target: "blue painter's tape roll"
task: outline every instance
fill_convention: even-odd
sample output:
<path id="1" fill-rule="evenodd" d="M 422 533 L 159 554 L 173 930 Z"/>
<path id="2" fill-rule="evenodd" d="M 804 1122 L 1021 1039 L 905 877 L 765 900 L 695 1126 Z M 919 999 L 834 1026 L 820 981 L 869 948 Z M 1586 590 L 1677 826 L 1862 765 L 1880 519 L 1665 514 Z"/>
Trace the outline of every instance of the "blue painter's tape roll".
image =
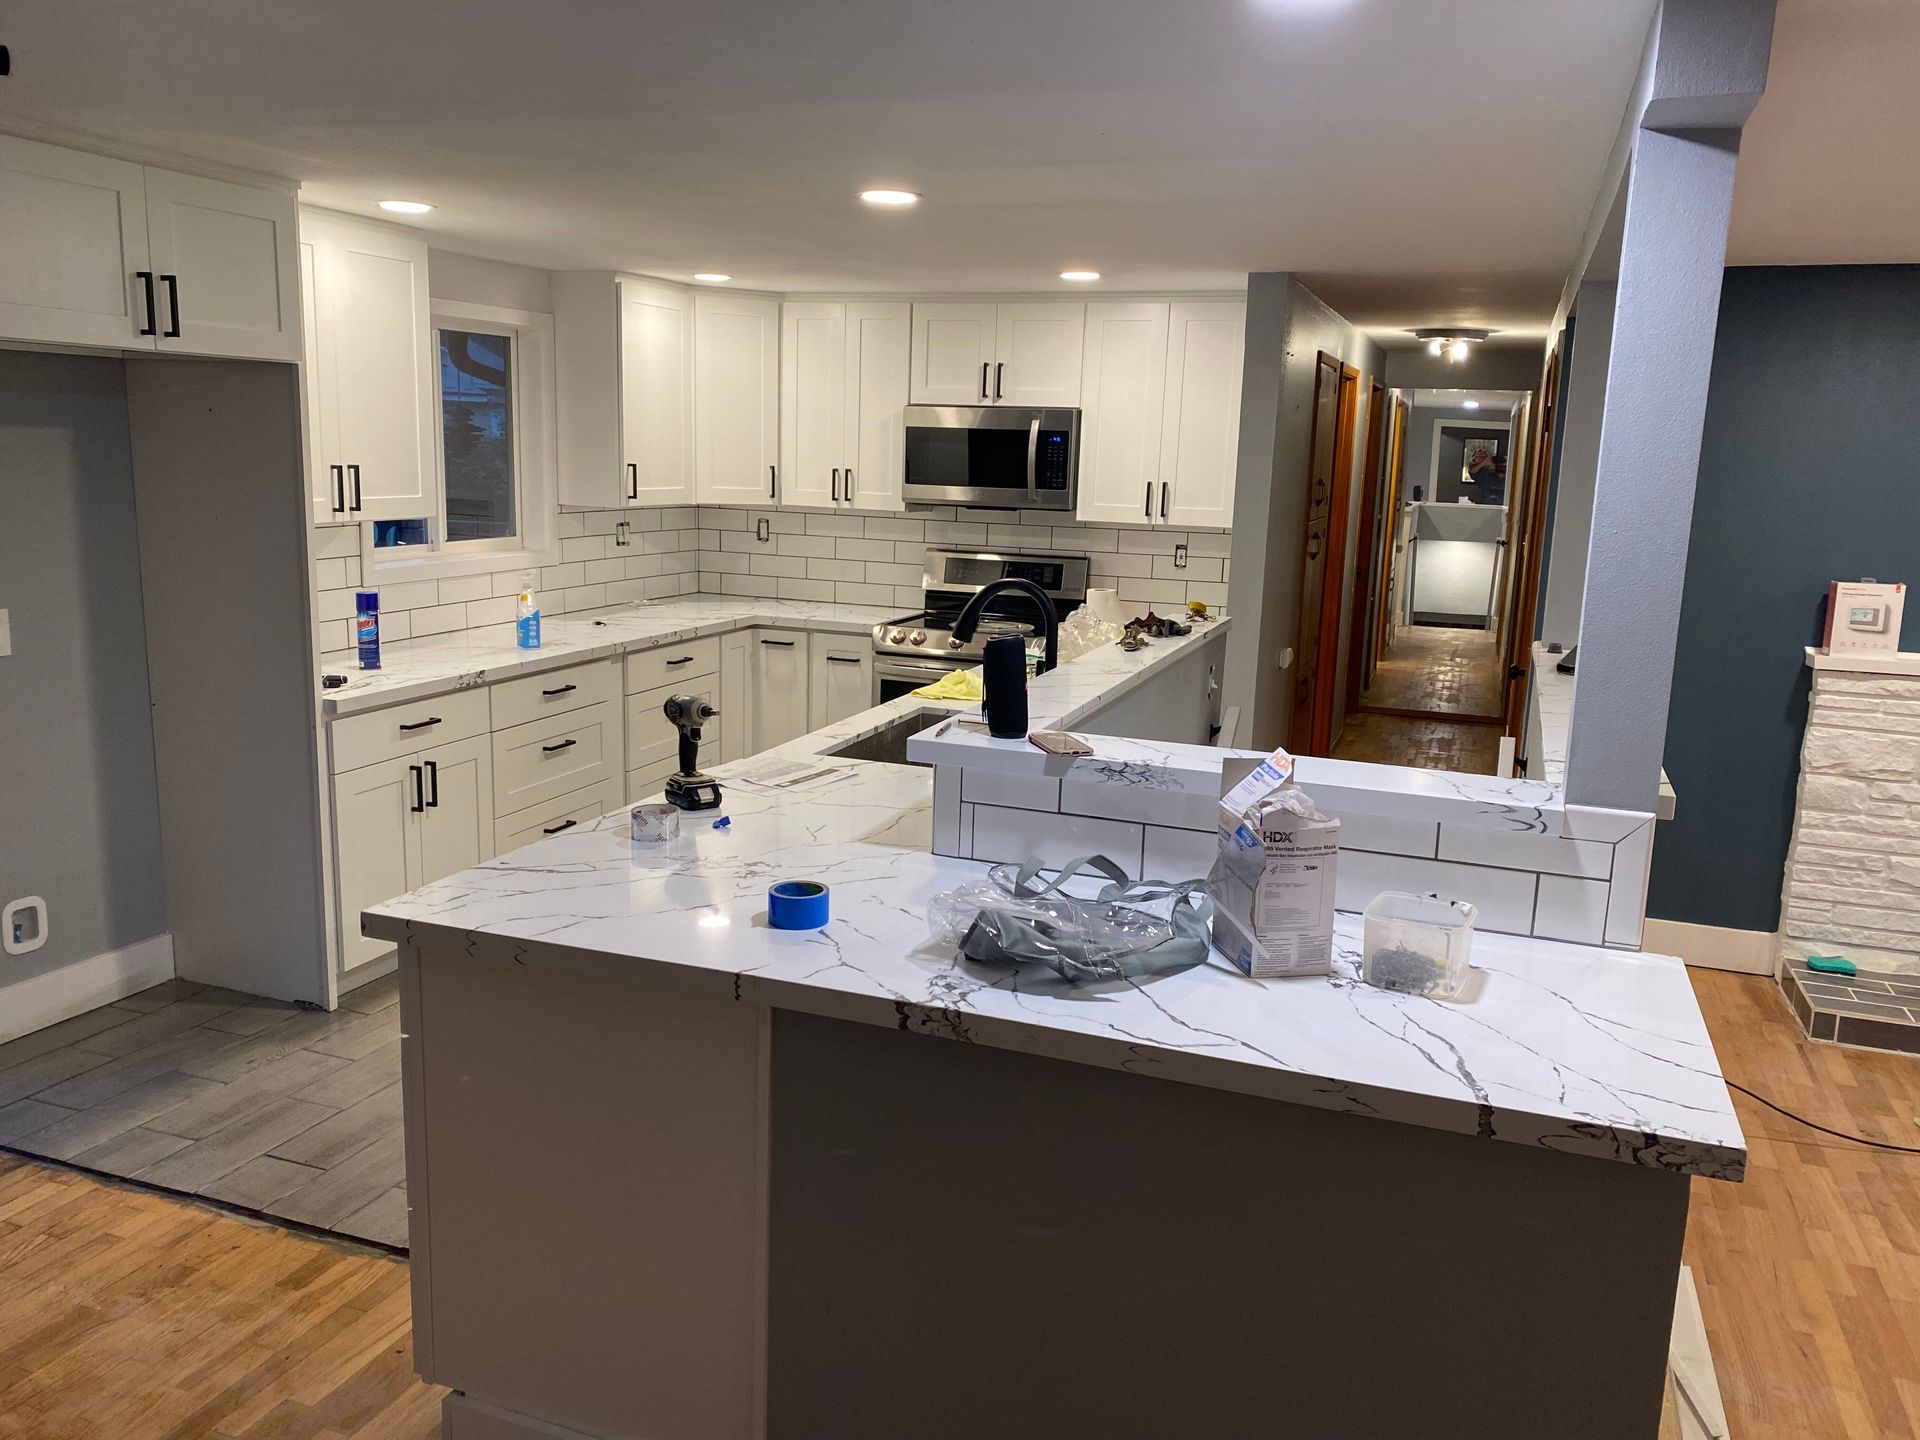
<path id="1" fill-rule="evenodd" d="M 819 929 L 827 923 L 829 916 L 829 892 L 827 886 L 811 881 L 786 881 L 773 885 L 768 892 L 768 914 L 770 927 L 787 930 Z"/>

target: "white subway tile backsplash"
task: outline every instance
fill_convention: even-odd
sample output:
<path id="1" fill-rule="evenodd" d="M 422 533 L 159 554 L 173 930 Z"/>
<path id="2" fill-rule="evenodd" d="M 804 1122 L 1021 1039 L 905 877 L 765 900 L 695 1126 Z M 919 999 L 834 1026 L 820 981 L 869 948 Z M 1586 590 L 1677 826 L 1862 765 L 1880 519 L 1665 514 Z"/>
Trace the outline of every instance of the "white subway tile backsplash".
<path id="1" fill-rule="evenodd" d="M 1136 878 L 1175 881 L 1203 878 L 1209 873 L 1217 852 L 1218 842 L 1217 830 L 1200 831 L 1147 824 L 1144 828 L 1144 851 L 1141 874 Z"/>
<path id="2" fill-rule="evenodd" d="M 780 554 L 813 558 L 831 558 L 834 554 L 835 539 L 829 536 L 810 534 L 796 535 L 781 535 L 775 542 L 776 552 Z M 709 547 L 702 546 L 703 552 Z M 702 564 L 706 563 L 703 555 Z"/>
<path id="3" fill-rule="evenodd" d="M 957 767 L 963 779 L 962 800 L 1017 809 L 1056 812 L 1060 807 L 1061 780 L 1001 773 L 974 767 Z"/>
<path id="4" fill-rule="evenodd" d="M 778 583 L 778 599 L 831 602 L 835 600 L 835 583 L 829 580 L 806 578 L 781 578 Z"/>
<path id="5" fill-rule="evenodd" d="M 975 803 L 970 806 L 973 813 L 971 853 L 977 858 L 1016 863 L 1035 856 L 1051 867 L 1082 855 L 1105 854 L 1133 876 L 1139 876 L 1143 852 L 1143 826 L 1137 823 L 1064 815 Z"/>
<path id="6" fill-rule="evenodd" d="M 583 578 L 585 583 L 591 584 L 624 580 L 628 574 L 625 557 L 584 561 L 583 566 Z"/>
<path id="7" fill-rule="evenodd" d="M 381 612 L 428 608 L 440 604 L 438 584 L 433 581 L 416 581 L 375 586 L 380 598 Z"/>
<path id="8" fill-rule="evenodd" d="M 808 573 L 808 562 L 804 557 L 773 554 L 754 554 L 749 557 L 748 573 L 755 575 L 764 575 L 777 577 L 804 578 Z"/>
<path id="9" fill-rule="evenodd" d="M 876 604 L 890 606 L 896 602 L 893 590 L 885 585 L 840 581 L 835 583 L 835 601 L 847 604 Z"/>
<path id="10" fill-rule="evenodd" d="M 469 627 L 512 622 L 516 616 L 516 596 L 498 596 L 466 602 L 466 619 Z"/>
<path id="11" fill-rule="evenodd" d="M 861 537 L 864 533 L 864 517 L 856 514 L 808 514 L 805 518 L 804 532 L 808 534 L 841 537 Z"/>
<path id="12" fill-rule="evenodd" d="M 1375 896 L 1388 890 L 1438 895 L 1471 903 L 1478 907 L 1480 928 L 1516 934 L 1531 934 L 1538 877 L 1533 873 L 1342 849 L 1337 863 L 1336 902 L 1339 909 L 1362 912 Z"/>
<path id="13" fill-rule="evenodd" d="M 343 526 L 319 527 L 312 532 L 311 551 L 315 559 L 331 558 L 358 557 L 361 549 L 361 532 L 358 526 Z"/>
<path id="14" fill-rule="evenodd" d="M 1541 937 L 1597 945 L 1603 942 L 1606 923 L 1609 886 L 1604 882 L 1543 873 L 1539 878 L 1539 891 L 1533 933 Z"/>
<path id="15" fill-rule="evenodd" d="M 583 536 L 563 538 L 560 543 L 562 560 L 566 562 L 583 561 L 602 558 L 606 555 L 610 542 L 608 537 L 600 535 Z"/>
<path id="16" fill-rule="evenodd" d="M 1428 858 L 1435 858 L 1439 827 L 1437 822 L 1353 813 L 1336 815 L 1341 824 L 1340 844 L 1344 848 Z"/>
<path id="17" fill-rule="evenodd" d="M 1449 824 L 1440 826 L 1439 858 L 1606 881 L 1611 873 L 1614 847 L 1603 842 L 1565 839 L 1557 836 L 1496 830 L 1485 827 Z"/>
<path id="18" fill-rule="evenodd" d="M 848 537 L 837 539 L 835 543 L 835 558 L 892 564 L 894 560 L 894 542 L 886 540 L 874 540 Z"/>
<path id="19" fill-rule="evenodd" d="M 412 634 L 415 638 L 465 629 L 468 624 L 466 606 L 462 603 L 418 609 L 411 616 Z"/>
<path id="20" fill-rule="evenodd" d="M 864 523 L 864 531 L 867 538 L 900 541 L 909 541 L 925 544 L 927 522 L 921 519 L 886 516 L 868 516 Z"/>
<path id="21" fill-rule="evenodd" d="M 344 588 L 348 583 L 346 573 L 346 562 L 344 558 L 316 559 L 314 563 L 314 585 L 317 590 L 336 589 Z"/>

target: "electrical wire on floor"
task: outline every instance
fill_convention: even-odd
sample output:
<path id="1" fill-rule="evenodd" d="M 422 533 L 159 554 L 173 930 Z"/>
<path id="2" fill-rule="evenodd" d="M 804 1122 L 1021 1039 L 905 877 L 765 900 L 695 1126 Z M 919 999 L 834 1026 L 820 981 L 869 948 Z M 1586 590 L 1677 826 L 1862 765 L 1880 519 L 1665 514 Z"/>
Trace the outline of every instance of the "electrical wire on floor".
<path id="1" fill-rule="evenodd" d="M 1836 1138 L 1883 1150 L 1906 1154 L 1920 1154 L 1920 1147 L 1906 1146 L 1873 1139 L 1830 1128 L 1808 1119 L 1779 1105 L 1754 1091 L 1731 1080 L 1726 1080 L 1728 1087 L 1745 1095 L 1766 1107 L 1804 1126 Z"/>

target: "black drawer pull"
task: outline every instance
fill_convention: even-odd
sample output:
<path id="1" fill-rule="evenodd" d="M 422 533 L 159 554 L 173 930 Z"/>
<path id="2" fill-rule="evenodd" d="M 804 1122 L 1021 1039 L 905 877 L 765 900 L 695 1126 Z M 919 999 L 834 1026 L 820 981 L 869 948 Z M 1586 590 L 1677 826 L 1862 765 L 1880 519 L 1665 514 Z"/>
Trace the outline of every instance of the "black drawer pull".
<path id="1" fill-rule="evenodd" d="M 671 667 L 676 667 L 692 662 L 696 657 L 692 655 L 689 655 L 665 661 L 666 666 Z"/>
<path id="2" fill-rule="evenodd" d="M 774 646 L 784 648 L 792 648 L 796 642 L 789 640 L 775 640 L 762 638 L 759 643 L 766 646 Z"/>
<path id="3" fill-rule="evenodd" d="M 554 826 L 543 828 L 542 834 L 551 835 L 564 831 L 577 825 L 578 821 L 574 819 L 568 819 Z"/>
<path id="4" fill-rule="evenodd" d="M 410 732 L 443 723 L 441 717 L 432 716 L 427 719 L 409 724 L 403 724 L 398 727 L 401 732 Z"/>
<path id="5" fill-rule="evenodd" d="M 542 690 L 542 695 L 549 698 L 573 692 L 578 688 L 575 684 L 570 683 L 560 687 Z"/>
<path id="6" fill-rule="evenodd" d="M 556 753 L 572 747 L 577 743 L 575 739 L 570 738 L 553 745 L 545 745 L 541 746 L 543 753 Z"/>
<path id="7" fill-rule="evenodd" d="M 835 655 L 829 654 L 826 658 L 828 663 L 836 663 L 858 665 L 862 663 L 860 657 Z"/>

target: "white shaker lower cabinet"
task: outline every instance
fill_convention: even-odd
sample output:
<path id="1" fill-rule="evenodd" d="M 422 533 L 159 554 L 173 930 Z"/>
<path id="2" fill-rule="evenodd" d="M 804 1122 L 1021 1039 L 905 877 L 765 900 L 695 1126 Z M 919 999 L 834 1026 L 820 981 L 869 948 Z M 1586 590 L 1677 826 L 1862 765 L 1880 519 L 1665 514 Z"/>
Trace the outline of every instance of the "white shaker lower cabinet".
<path id="1" fill-rule="evenodd" d="M 720 758 L 723 762 L 745 758 L 749 753 L 752 730 L 752 664 L 750 631 L 735 631 L 720 636 L 718 654 L 718 704 L 720 708 Z"/>
<path id="2" fill-rule="evenodd" d="M 341 773 L 333 776 L 333 817 L 336 897 L 342 971 L 351 970 L 392 952 L 392 944 L 362 938 L 358 918 L 363 910 L 490 858 L 493 854 L 493 769 L 489 737 L 480 735 Z"/>
<path id="3" fill-rule="evenodd" d="M 871 640 L 866 636 L 842 636 L 816 631 L 810 637 L 810 668 L 808 694 L 808 730 L 814 730 L 869 709 L 874 705 L 874 660 Z"/>
<path id="4" fill-rule="evenodd" d="M 794 740 L 809 731 L 809 636 L 805 631 L 758 629 L 750 632 L 752 727 L 749 754 L 757 754 Z"/>

